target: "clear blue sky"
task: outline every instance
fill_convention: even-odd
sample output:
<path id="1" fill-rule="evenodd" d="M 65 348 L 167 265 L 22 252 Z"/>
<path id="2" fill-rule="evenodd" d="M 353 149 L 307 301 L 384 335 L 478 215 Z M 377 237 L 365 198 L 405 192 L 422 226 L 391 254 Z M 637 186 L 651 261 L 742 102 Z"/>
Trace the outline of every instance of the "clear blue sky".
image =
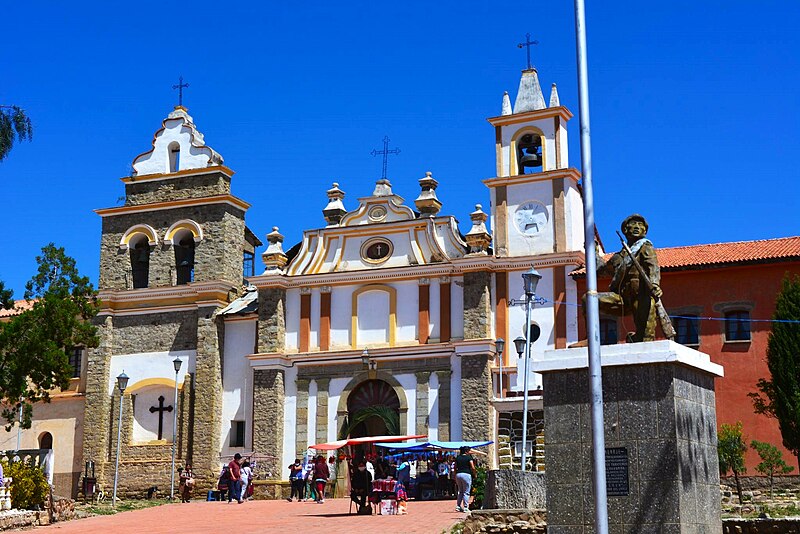
<path id="1" fill-rule="evenodd" d="M 52 240 L 78 259 L 79 270 L 97 280 L 101 220 L 92 209 L 117 205 L 133 157 L 149 148 L 152 135 L 178 99 L 171 87 L 182 74 L 190 84 L 184 100 L 208 142 L 234 171 L 234 193 L 253 204 L 246 221 L 261 238 L 276 224 L 290 245 L 300 240 L 302 229 L 322 226 L 325 191 L 333 180 L 340 182 L 351 210 L 380 175 L 381 161 L 369 155 L 387 134 L 402 153 L 390 160 L 389 179 L 409 204 L 419 192 L 417 181 L 429 169 L 438 180 L 443 212 L 455 215 L 466 232 L 474 203 L 488 204 L 488 192 L 480 181 L 494 174 L 494 131 L 484 118 L 499 115 L 503 90 L 515 95 L 526 54 L 515 47 L 529 31 L 540 42 L 533 55 L 547 97 L 551 82 L 557 82 L 562 102 L 577 115 L 570 123 L 570 165 L 580 168 L 573 7 L 572 1 L 503 2 L 317 2 L 209 2 L 13 2 L 4 7 L 5 35 L 0 71 L 0 103 L 24 106 L 35 125 L 34 141 L 18 145 L 0 166 L 0 194 L 5 216 L 5 241 L 0 258 L 0 277 L 21 297 L 25 281 L 34 273 L 36 251 Z M 635 211 L 647 216 L 656 246 L 756 239 L 800 234 L 798 172 L 800 56 L 800 2 L 769 1 L 589 2 L 587 14 L 595 187 L 598 227 L 608 245 L 623 216 Z"/>

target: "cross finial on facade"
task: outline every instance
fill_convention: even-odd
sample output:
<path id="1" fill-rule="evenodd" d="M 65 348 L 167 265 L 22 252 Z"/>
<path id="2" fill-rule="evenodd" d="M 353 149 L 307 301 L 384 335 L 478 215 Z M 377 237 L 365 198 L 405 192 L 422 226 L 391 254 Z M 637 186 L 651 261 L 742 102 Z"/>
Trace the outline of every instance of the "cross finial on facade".
<path id="1" fill-rule="evenodd" d="M 183 78 L 181 75 L 179 78 L 179 84 L 175 85 L 172 86 L 173 89 L 178 89 L 179 91 L 179 106 L 182 106 L 182 94 L 183 88 L 188 87 L 190 87 L 188 83 L 183 84 Z"/>
<path id="2" fill-rule="evenodd" d="M 383 140 L 384 148 L 380 151 L 373 149 L 371 153 L 374 156 L 383 155 L 382 179 L 387 179 L 387 172 L 388 156 L 391 154 L 395 154 L 395 155 L 400 153 L 400 149 L 398 148 L 390 150 L 388 148 L 390 139 L 386 135 Z"/>
<path id="3" fill-rule="evenodd" d="M 531 62 L 531 46 L 539 44 L 540 43 L 536 40 L 531 41 L 530 38 L 531 34 L 526 32 L 526 42 L 518 44 L 518 48 L 526 47 L 527 57 L 527 70 L 533 69 Z"/>

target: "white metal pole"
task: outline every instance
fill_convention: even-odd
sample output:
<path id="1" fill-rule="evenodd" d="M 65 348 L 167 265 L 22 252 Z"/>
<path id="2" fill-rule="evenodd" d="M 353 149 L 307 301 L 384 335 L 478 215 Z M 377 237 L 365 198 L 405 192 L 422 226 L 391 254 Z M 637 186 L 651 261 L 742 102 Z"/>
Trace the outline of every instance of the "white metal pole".
<path id="1" fill-rule="evenodd" d="M 124 392 L 120 392 L 119 414 L 118 429 L 116 453 L 115 466 L 113 491 L 112 500 L 112 507 L 116 506 L 117 497 L 118 475 L 120 452 L 121 431 L 123 402 Z"/>
<path id="2" fill-rule="evenodd" d="M 499 372 L 500 370 L 499 379 L 499 398 L 503 398 L 503 391 L 502 387 L 503 383 L 503 353 L 502 351 L 499 355 Z"/>
<path id="3" fill-rule="evenodd" d="M 174 500 L 175 467 L 177 432 L 178 393 L 178 376 L 179 370 L 176 370 L 175 377 L 173 420 L 172 454 L 171 469 L 171 482 L 170 501 Z"/>
<path id="4" fill-rule="evenodd" d="M 16 446 L 16 450 L 19 451 L 21 447 L 21 431 L 23 407 L 22 403 L 20 403 L 18 418 L 17 441 Z"/>
<path id="5" fill-rule="evenodd" d="M 521 471 L 526 471 L 527 453 L 527 435 L 528 405 L 529 397 L 528 390 L 529 368 L 531 337 L 530 320 L 532 300 L 533 296 L 526 293 L 526 341 L 523 386 L 523 409 L 522 442 Z"/>
<path id="6" fill-rule="evenodd" d="M 595 231 L 591 151 L 591 135 L 589 105 L 588 72 L 585 13 L 584 0 L 575 0 L 575 17 L 578 71 L 582 179 L 584 203 L 586 276 L 587 290 L 586 310 L 589 369 L 593 464 L 593 485 L 595 501 L 594 516 L 597 534 L 608 534 L 608 522 L 603 413 L 602 375 L 600 352 L 599 325 L 599 309 L 597 289 L 595 246 Z"/>

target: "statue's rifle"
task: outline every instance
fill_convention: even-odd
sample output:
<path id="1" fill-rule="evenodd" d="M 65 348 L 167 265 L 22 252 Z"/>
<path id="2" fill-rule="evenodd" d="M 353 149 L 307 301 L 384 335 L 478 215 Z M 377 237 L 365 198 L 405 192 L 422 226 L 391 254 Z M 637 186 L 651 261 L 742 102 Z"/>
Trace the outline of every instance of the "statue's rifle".
<path id="1" fill-rule="evenodd" d="M 660 324 L 666 338 L 670 340 L 674 339 L 676 335 L 674 328 L 660 298 L 653 296 L 656 308 L 656 313 Z M 638 272 L 648 291 L 652 294 L 653 284 L 644 269 L 638 261 L 628 245 L 624 237 L 617 230 L 617 234 L 624 248 Z"/>

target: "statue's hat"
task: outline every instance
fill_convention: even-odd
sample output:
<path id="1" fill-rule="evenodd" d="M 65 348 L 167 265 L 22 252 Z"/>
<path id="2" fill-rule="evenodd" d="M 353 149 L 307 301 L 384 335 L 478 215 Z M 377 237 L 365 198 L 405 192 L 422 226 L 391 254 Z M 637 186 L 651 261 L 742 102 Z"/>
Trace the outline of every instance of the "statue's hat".
<path id="1" fill-rule="evenodd" d="M 646 233 L 649 229 L 649 226 L 645 218 L 641 214 L 634 213 L 625 218 L 621 224 L 621 230 L 624 234 L 626 226 L 628 222 L 633 220 L 637 220 L 643 223 L 645 227 Z"/>

